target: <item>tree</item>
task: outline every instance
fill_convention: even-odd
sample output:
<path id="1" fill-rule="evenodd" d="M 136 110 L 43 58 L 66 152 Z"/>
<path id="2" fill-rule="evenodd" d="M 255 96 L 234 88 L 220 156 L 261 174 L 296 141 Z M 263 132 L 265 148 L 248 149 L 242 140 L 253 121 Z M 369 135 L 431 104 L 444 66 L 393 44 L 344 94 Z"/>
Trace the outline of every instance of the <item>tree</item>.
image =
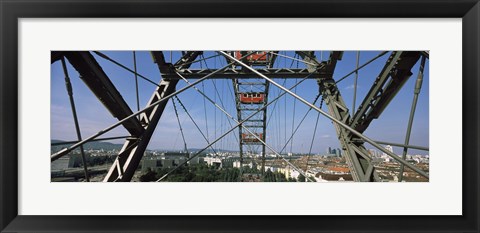
<path id="1" fill-rule="evenodd" d="M 298 177 L 298 182 L 305 182 L 306 180 L 305 175 L 304 177 L 301 173 Z"/>
<path id="2" fill-rule="evenodd" d="M 153 171 L 149 168 L 148 167 L 148 171 L 144 174 L 140 176 L 140 181 L 143 182 L 147 182 L 156 181 L 157 179 L 156 180 L 157 173 Z"/>

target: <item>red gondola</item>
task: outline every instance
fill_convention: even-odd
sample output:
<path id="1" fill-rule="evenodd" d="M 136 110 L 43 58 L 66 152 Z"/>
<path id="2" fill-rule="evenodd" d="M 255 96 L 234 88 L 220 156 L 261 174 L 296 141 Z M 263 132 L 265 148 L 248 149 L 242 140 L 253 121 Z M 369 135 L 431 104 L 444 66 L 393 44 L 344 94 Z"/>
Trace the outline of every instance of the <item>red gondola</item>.
<path id="1" fill-rule="evenodd" d="M 263 51 L 257 51 L 259 52 L 255 52 L 252 54 L 243 59 L 243 61 L 248 63 L 249 64 L 263 64 L 268 62 L 268 59 L 269 55 L 267 52 Z M 240 59 L 245 55 L 248 53 L 253 52 L 251 51 L 235 51 L 235 58 Z"/>
<path id="2" fill-rule="evenodd" d="M 247 143 L 260 143 L 260 139 L 259 141 L 255 136 L 251 134 L 242 133 L 242 142 Z M 261 133 L 257 133 L 255 135 L 257 135 L 261 140 L 265 140 L 263 138 L 263 134 Z"/>
<path id="3" fill-rule="evenodd" d="M 264 103 L 265 95 L 266 94 L 253 92 L 251 93 L 239 93 L 239 98 L 241 103 L 246 104 L 260 104 Z"/>

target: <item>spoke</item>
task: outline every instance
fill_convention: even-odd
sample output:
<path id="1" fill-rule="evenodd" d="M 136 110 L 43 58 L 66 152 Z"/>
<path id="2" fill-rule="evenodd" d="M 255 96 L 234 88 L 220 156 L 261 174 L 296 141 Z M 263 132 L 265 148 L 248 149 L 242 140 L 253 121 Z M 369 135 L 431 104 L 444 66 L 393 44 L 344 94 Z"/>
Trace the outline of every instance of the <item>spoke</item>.
<path id="1" fill-rule="evenodd" d="M 355 108 L 357 92 L 357 86 L 358 74 L 358 70 L 360 55 L 360 51 L 357 51 L 356 62 L 355 76 L 354 83 L 354 92 L 353 96 L 352 113 L 352 117 L 354 113 L 355 112 Z"/>
<path id="2" fill-rule="evenodd" d="M 176 99 L 179 103 L 185 112 L 193 123 L 200 133 L 207 143 L 209 143 L 209 141 L 207 137 L 204 134 L 198 125 L 193 118 L 189 113 L 184 105 L 176 95 L 175 97 Z M 212 147 L 211 148 L 215 154 L 217 154 L 216 150 Z"/>
<path id="3" fill-rule="evenodd" d="M 102 141 L 118 139 L 124 139 L 129 137 L 131 136 L 119 136 L 117 137 L 101 138 L 90 140 L 93 141 Z M 63 145 L 72 144 L 80 142 L 81 141 L 62 141 L 64 142 L 52 143 L 51 142 L 51 146 Z"/>
<path id="4" fill-rule="evenodd" d="M 109 61 L 126 70 L 132 73 L 150 83 L 158 87 L 160 85 L 150 79 L 125 66 L 111 58 L 104 54 L 98 51 L 93 51 L 94 53 L 103 58 Z"/>
<path id="5" fill-rule="evenodd" d="M 343 80 L 348 77 L 352 74 L 358 71 L 363 68 L 367 65 L 379 58 L 383 56 L 389 52 L 387 51 L 383 51 L 385 52 L 382 52 L 378 55 L 365 63 L 356 69 L 344 76 L 335 82 L 337 83 L 337 84 Z"/>
<path id="6" fill-rule="evenodd" d="M 135 85 L 136 95 L 137 111 L 141 110 L 140 109 L 139 96 L 138 81 L 138 77 L 136 61 L 136 53 L 137 52 L 133 51 L 133 60 L 134 64 L 135 80 Z"/>
<path id="7" fill-rule="evenodd" d="M 418 99 L 419 94 L 421 90 L 423 79 L 423 72 L 425 64 L 426 58 L 425 56 L 422 56 L 422 58 L 414 90 L 414 96 L 412 102 L 410 114 L 404 144 L 408 146 L 410 139 L 411 129 L 412 129 L 414 117 Z M 404 166 L 402 163 L 400 167 L 399 180 L 397 181 L 401 182 L 403 180 Z M 408 148 L 408 147 L 404 147 L 402 157 L 405 161 Z"/>
<path id="8" fill-rule="evenodd" d="M 222 108 L 225 108 L 223 102 L 223 101 L 218 91 L 216 84 L 214 80 L 211 80 L 215 91 L 215 100 L 217 95 L 220 101 L 220 105 L 221 103 Z M 231 122 L 229 118 L 228 120 L 228 124 L 229 122 L 230 127 L 233 127 Z M 207 69 L 209 70 L 208 64 L 204 61 L 204 63 Z M 216 128 L 216 111 L 215 114 L 215 127 Z M 235 136 L 235 138 L 237 141 L 237 143 L 239 139 Z M 215 137 L 216 135 L 216 130 L 215 131 Z M 221 55 L 216 56 L 217 57 Z M 178 72 L 177 73 L 179 76 Z M 216 61 L 216 58 L 215 59 Z"/>
<path id="9" fill-rule="evenodd" d="M 369 138 L 337 119 L 331 116 L 324 111 L 313 105 L 301 97 L 291 91 L 280 85 L 271 79 L 249 66 L 235 58 L 231 56 L 223 51 L 218 52 L 223 54 L 232 60 L 237 62 L 237 63 L 250 70 L 254 73 L 270 82 L 272 84 L 283 90 L 305 104 L 313 108 L 317 111 L 337 124 L 342 127 L 356 135 L 372 145 L 396 160 L 402 164 L 403 164 L 426 178 L 430 176 L 423 171 L 404 160 L 397 155 L 387 150 Z"/>
<path id="10" fill-rule="evenodd" d="M 257 114 L 262 111 L 275 101 L 279 99 L 282 96 L 286 94 L 286 92 L 284 92 L 273 100 L 262 107 L 244 119 L 239 122 L 233 127 L 229 130 L 213 141 L 201 150 L 199 151 L 181 164 L 170 171 L 168 172 L 163 176 L 159 179 L 156 181 L 158 182 L 164 179 L 169 175 L 180 167 L 186 164 L 186 163 L 200 154 L 208 148 L 227 135 L 235 129 L 240 126 L 246 121 Z M 263 141 L 258 136 L 254 135 L 254 137 L 255 137 L 271 150 L 275 152 L 278 158 L 279 157 L 280 157 L 289 164 L 296 169 L 299 173 L 303 175 L 304 174 L 302 170 L 297 168 L 292 164 L 284 158 L 282 157 L 274 150 Z M 299 82 L 299 83 L 289 89 L 292 89 L 308 78 L 310 76 L 307 76 Z M 219 107 L 218 105 L 215 106 Z"/>
<path id="11" fill-rule="evenodd" d="M 296 99 L 294 99 L 293 104 L 292 126 L 291 130 L 292 134 L 289 140 L 290 140 L 290 153 L 292 153 L 293 143 L 293 136 L 295 135 L 294 130 L 295 119 L 296 107 Z M 296 88 L 295 86 L 294 92 L 296 93 Z"/>
<path id="12" fill-rule="evenodd" d="M 187 62 L 181 65 L 187 65 L 196 63 L 208 60 L 208 59 L 215 58 L 220 56 L 222 55 L 217 55 L 219 54 L 215 55 L 205 58 L 203 55 L 199 55 L 203 58 L 201 59 L 199 59 L 191 62 Z"/>
<path id="13" fill-rule="evenodd" d="M 305 172 L 309 171 L 308 170 L 308 164 L 311 153 L 313 146 L 314 141 L 316 136 L 317 129 L 320 115 L 320 113 L 317 113 L 317 115 L 314 130 L 312 137 L 311 143 L 308 154 L 307 153 L 307 158 Z M 324 99 L 322 98 L 320 105 L 320 110 L 322 107 Z"/>
<path id="14" fill-rule="evenodd" d="M 400 147 L 404 147 L 414 149 L 426 151 L 429 151 L 429 149 L 428 147 L 413 145 L 407 145 L 399 143 L 387 142 L 379 141 L 375 141 L 376 143 L 384 145 L 388 145 Z"/>
<path id="15" fill-rule="evenodd" d="M 177 108 L 175 103 L 175 99 L 172 99 L 172 101 L 176 117 L 179 127 L 180 131 L 184 144 L 184 150 L 185 150 L 187 154 L 188 152 L 187 145 L 183 131 L 183 129 L 181 125 L 181 122 L 180 122 L 178 113 Z"/>
<path id="16" fill-rule="evenodd" d="M 77 136 L 77 138 L 80 142 L 82 139 L 77 115 L 73 94 L 73 88 L 71 84 L 67 69 L 66 64 L 64 57 L 62 57 L 61 60 L 62 66 L 64 73 L 65 78 L 65 82 L 69 98 L 73 117 Z M 83 164 L 85 178 L 88 183 L 90 180 L 89 175 L 86 158 L 83 146 L 81 146 L 80 149 L 81 156 Z"/>
<path id="17" fill-rule="evenodd" d="M 204 111 L 205 122 L 205 126 L 206 130 L 207 138 L 211 138 L 209 136 L 208 123 L 207 110 L 206 105 L 206 101 L 207 100 L 203 99 Z M 205 93 L 205 86 L 203 81 L 202 84 L 202 89 Z M 200 67 L 203 68 L 202 65 L 201 61 L 200 63 Z M 201 56 L 203 57 L 203 53 Z"/>
<path id="18" fill-rule="evenodd" d="M 278 53 L 270 52 L 272 54 L 282 57 L 290 59 L 294 61 L 301 62 L 305 64 L 313 65 L 317 65 L 318 64 L 308 62 L 303 60 L 297 59 L 297 58 L 284 55 Z M 296 53 L 295 56 L 297 55 Z"/>
<path id="19" fill-rule="evenodd" d="M 174 96 L 179 94 L 193 86 L 209 78 L 209 77 L 226 69 L 231 65 L 232 65 L 236 62 L 230 62 L 225 66 L 212 72 L 197 80 L 191 84 L 171 94 L 166 96 L 159 100 L 146 107 L 142 110 L 136 112 L 128 116 L 114 124 L 102 130 L 86 139 L 83 140 L 50 156 L 52 162 L 59 158 L 67 154 L 76 148 L 84 144 L 89 141 L 98 137 L 108 132 L 117 127 L 123 123 L 152 108 L 169 99 Z M 252 53 L 245 55 L 242 59 L 252 54 Z"/>
<path id="20" fill-rule="evenodd" d="M 293 138 L 296 133 L 302 124 L 304 120 L 305 120 L 309 113 L 312 109 L 312 107 L 310 107 L 304 115 L 299 123 L 295 129 L 294 131 L 292 127 L 292 133 L 290 137 L 285 144 L 281 150 L 280 153 L 282 153 L 290 141 L 294 139 Z M 318 94 L 314 100 L 313 104 L 316 104 L 320 96 L 320 94 Z"/>

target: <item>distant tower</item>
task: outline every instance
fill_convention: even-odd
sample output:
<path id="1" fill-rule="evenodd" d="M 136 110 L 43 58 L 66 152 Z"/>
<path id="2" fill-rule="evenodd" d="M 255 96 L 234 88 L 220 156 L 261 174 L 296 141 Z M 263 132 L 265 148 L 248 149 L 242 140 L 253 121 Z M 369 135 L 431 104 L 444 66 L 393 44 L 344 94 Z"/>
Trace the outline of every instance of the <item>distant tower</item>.
<path id="1" fill-rule="evenodd" d="M 391 145 L 387 145 L 386 144 L 385 149 L 393 153 L 393 147 Z M 389 156 L 385 153 L 383 153 L 383 156 Z"/>

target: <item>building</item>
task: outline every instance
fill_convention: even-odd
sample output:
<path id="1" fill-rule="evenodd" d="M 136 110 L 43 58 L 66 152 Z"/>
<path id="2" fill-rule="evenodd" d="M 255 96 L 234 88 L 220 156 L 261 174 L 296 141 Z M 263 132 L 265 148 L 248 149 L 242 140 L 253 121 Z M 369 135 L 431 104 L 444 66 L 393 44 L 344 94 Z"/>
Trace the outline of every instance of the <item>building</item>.
<path id="1" fill-rule="evenodd" d="M 144 173 L 148 171 L 148 170 L 155 171 L 155 172 L 159 170 L 162 167 L 161 160 L 159 160 L 152 158 L 146 158 L 142 160 L 141 169 L 142 172 Z"/>
<path id="2" fill-rule="evenodd" d="M 339 148 L 337 148 L 335 152 L 335 153 L 337 157 L 341 157 L 342 153 L 342 150 Z"/>
<path id="3" fill-rule="evenodd" d="M 222 164 L 222 159 L 218 157 L 205 157 L 204 159 L 205 163 L 209 166 L 213 166 L 219 168 L 221 168 L 223 163 Z"/>
<path id="4" fill-rule="evenodd" d="M 393 153 L 393 147 L 391 145 L 387 145 L 386 144 L 385 149 Z M 388 157 L 390 156 L 385 153 L 381 154 L 384 156 L 388 156 Z"/>
<path id="5" fill-rule="evenodd" d="M 252 162 L 246 163 L 248 162 L 244 162 L 243 165 L 243 167 L 246 167 L 253 168 L 253 164 Z M 236 168 L 240 168 L 240 161 L 234 161 L 233 163 L 233 167 Z"/>
<path id="6" fill-rule="evenodd" d="M 186 158 L 183 157 L 175 159 L 167 159 L 163 157 L 159 158 L 153 157 L 149 157 L 151 158 L 146 158 L 142 159 L 141 164 L 141 172 L 145 172 L 149 170 L 158 172 L 160 169 L 167 168 L 174 168 L 178 166 L 186 161 Z"/>

